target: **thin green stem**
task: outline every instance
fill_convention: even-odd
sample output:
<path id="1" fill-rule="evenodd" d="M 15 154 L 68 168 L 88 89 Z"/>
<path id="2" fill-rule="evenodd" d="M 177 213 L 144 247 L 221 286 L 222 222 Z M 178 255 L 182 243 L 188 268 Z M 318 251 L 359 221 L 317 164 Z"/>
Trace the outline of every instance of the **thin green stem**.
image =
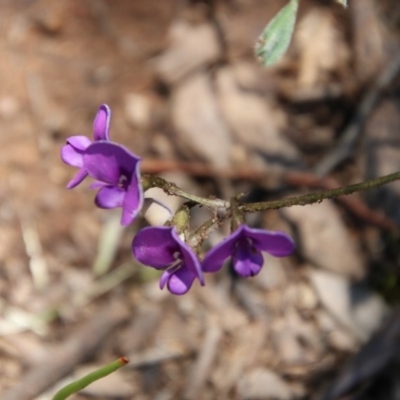
<path id="1" fill-rule="evenodd" d="M 153 187 L 158 187 L 162 189 L 166 194 L 173 196 L 178 196 L 180 197 L 214 209 L 223 208 L 229 208 L 229 202 L 216 198 L 206 198 L 194 195 L 187 192 L 179 188 L 175 183 L 169 182 L 162 178 L 157 176 L 149 175 L 143 175 L 143 180 L 142 182 L 144 191 Z"/>
<path id="2" fill-rule="evenodd" d="M 370 180 L 364 182 L 330 190 L 298 196 L 288 198 L 274 201 L 250 203 L 240 205 L 240 210 L 243 212 L 254 212 L 272 209 L 279 209 L 284 207 L 288 207 L 296 205 L 305 205 L 320 202 L 325 199 L 346 195 L 361 191 L 379 187 L 390 182 L 400 179 L 400 171 L 395 173 L 378 178 Z"/>
<path id="3" fill-rule="evenodd" d="M 100 379 L 114 372 L 128 363 L 130 361 L 125 357 L 120 357 L 120 358 L 109 364 L 66 386 L 56 393 L 52 400 L 64 400 L 68 398 L 72 394 L 76 393 L 95 381 Z"/>

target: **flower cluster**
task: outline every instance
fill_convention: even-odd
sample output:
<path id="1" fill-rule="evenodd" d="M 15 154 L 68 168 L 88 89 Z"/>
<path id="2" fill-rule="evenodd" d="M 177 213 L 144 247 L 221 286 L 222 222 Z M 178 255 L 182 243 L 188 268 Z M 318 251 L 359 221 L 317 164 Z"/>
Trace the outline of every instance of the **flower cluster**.
<path id="1" fill-rule="evenodd" d="M 132 251 L 135 258 L 144 265 L 163 271 L 160 280 L 160 289 L 166 286 L 171 293 L 178 295 L 184 294 L 189 290 L 196 279 L 204 286 L 204 272 L 216 272 L 221 268 L 227 259 L 231 258 L 232 265 L 237 274 L 243 277 L 250 277 L 259 273 L 264 263 L 262 252 L 266 252 L 276 257 L 288 256 L 294 251 L 295 245 L 291 237 L 285 233 L 251 228 L 241 223 L 231 234 L 207 253 L 201 262 L 195 252 L 185 241 L 180 227 L 174 226 L 173 221 L 169 226 L 147 227 L 138 232 L 132 243 Z M 68 183 L 67 188 L 74 188 L 88 176 L 96 180 L 89 186 L 93 189 L 98 189 L 94 203 L 101 208 L 108 209 L 122 207 L 121 225 L 130 225 L 142 209 L 144 197 L 140 171 L 140 158 L 121 145 L 110 141 L 109 134 L 111 111 L 107 105 L 103 104 L 99 108 L 93 124 L 93 142 L 85 136 L 70 136 L 61 150 L 61 158 L 66 164 L 79 168 L 74 178 Z"/>
<path id="2" fill-rule="evenodd" d="M 82 182 L 88 175 L 97 180 L 91 185 L 91 189 L 99 189 L 94 202 L 98 207 L 108 209 L 119 207 L 123 209 L 121 221 L 122 226 L 129 225 L 139 213 L 143 204 L 143 192 L 140 181 L 140 158 L 121 145 L 111 142 L 109 138 L 109 130 L 111 115 L 111 109 L 104 103 L 98 110 L 93 126 L 94 143 L 84 136 L 73 136 L 67 139 L 67 144 L 61 148 L 61 158 L 67 164 L 79 168 L 78 174 L 68 183 L 67 188 L 73 188 Z"/>

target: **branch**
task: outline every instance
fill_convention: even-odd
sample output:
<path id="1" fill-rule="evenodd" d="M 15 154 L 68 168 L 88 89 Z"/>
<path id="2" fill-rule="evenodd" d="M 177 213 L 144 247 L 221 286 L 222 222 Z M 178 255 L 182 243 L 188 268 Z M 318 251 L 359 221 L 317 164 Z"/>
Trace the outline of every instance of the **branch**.
<path id="1" fill-rule="evenodd" d="M 215 198 L 206 198 L 194 195 L 187 192 L 179 188 L 175 183 L 169 182 L 162 178 L 158 176 L 148 175 L 142 174 L 142 183 L 144 191 L 153 187 L 157 187 L 162 189 L 166 194 L 173 196 L 178 196 L 187 200 L 215 209 L 225 209 L 229 208 L 229 202 L 221 199 Z"/>
<path id="2" fill-rule="evenodd" d="M 305 205 L 320 202 L 325 199 L 346 195 L 361 191 L 379 187 L 390 182 L 400 179 L 400 171 L 395 173 L 378 178 L 370 180 L 364 182 L 330 190 L 314 193 L 299 196 L 291 197 L 285 199 L 273 201 L 250 203 L 240 205 L 240 210 L 243 212 L 254 212 L 272 209 L 279 209 L 284 207 L 288 207 L 296 205 Z"/>

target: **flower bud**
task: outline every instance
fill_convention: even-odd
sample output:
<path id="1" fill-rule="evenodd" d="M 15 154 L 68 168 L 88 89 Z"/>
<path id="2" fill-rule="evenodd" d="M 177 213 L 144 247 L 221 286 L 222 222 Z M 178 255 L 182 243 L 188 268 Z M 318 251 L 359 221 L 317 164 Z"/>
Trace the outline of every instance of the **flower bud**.
<path id="1" fill-rule="evenodd" d="M 176 230 L 177 230 L 178 234 L 184 233 L 187 229 L 189 224 L 190 216 L 189 212 L 189 208 L 188 206 L 184 204 L 178 209 L 173 218 L 172 221 L 171 225 L 175 226 Z"/>

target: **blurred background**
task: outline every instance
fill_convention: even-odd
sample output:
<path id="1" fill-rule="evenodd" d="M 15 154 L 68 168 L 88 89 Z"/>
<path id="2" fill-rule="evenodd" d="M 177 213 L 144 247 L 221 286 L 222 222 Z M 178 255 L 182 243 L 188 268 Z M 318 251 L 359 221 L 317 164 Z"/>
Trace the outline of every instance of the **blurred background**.
<path id="1" fill-rule="evenodd" d="M 397 307 L 400 297 L 399 206 L 400 186 L 397 182 L 373 191 L 319 204 L 262 213 L 247 218 L 250 226 L 287 231 L 294 236 L 298 247 L 294 256 L 280 260 L 267 256 L 260 276 L 246 280 L 235 277 L 229 266 L 214 276 L 206 275 L 206 287 L 194 286 L 188 295 L 177 297 L 158 289 L 157 273 L 134 262 L 130 248 L 134 233 L 147 223 L 141 219 L 123 231 L 119 226 L 120 210 L 108 211 L 96 209 L 86 182 L 71 192 L 64 188 L 76 171 L 60 162 L 59 151 L 68 136 L 79 134 L 92 137 L 92 123 L 99 104 L 106 103 L 112 108 L 111 137 L 144 158 L 143 172 L 161 174 L 190 192 L 227 198 L 243 191 L 249 201 L 270 200 L 350 184 L 400 170 L 400 99 L 399 95 L 400 3 L 396 0 L 350 0 L 346 10 L 333 0 L 302 0 L 293 42 L 286 56 L 275 66 L 265 70 L 255 59 L 253 49 L 261 30 L 286 1 L 248 0 L 63 0 L 0 0 L 0 391 L 2 400 L 50 399 L 55 390 L 75 378 L 124 354 L 132 362 L 121 371 L 83 390 L 75 399 L 379 399 L 400 398 L 400 314 Z M 211 215 L 204 209 L 196 209 L 191 221 L 194 228 Z M 229 230 L 225 227 L 211 236 L 205 248 L 217 244 Z M 170 199 L 173 208 L 180 200 Z"/>

